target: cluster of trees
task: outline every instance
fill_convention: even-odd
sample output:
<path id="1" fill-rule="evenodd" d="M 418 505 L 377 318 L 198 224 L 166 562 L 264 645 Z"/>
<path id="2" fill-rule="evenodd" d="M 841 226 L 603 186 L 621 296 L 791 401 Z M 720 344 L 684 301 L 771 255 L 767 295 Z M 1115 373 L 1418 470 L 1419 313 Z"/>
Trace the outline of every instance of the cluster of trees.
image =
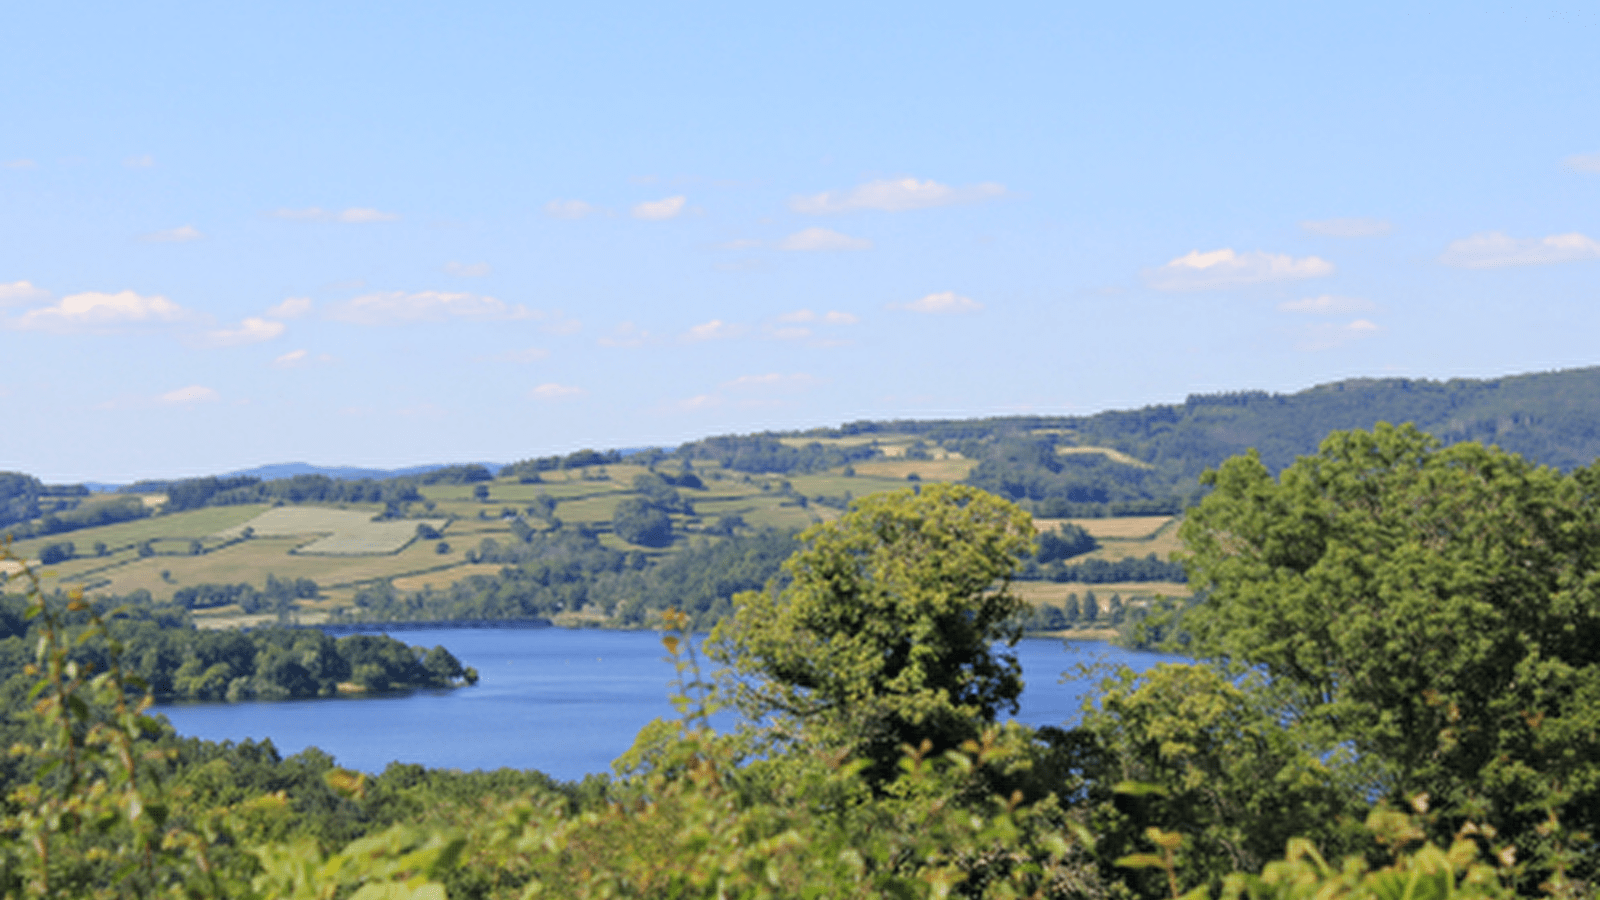
<path id="1" fill-rule="evenodd" d="M 1024 614 L 1022 627 L 1028 632 L 1041 632 L 1056 631 L 1082 625 L 1108 627 L 1116 627 L 1123 624 L 1126 610 L 1120 594 L 1114 593 L 1107 599 L 1101 600 L 1091 589 L 1081 599 L 1077 593 L 1071 593 L 1061 605 L 1040 604 Z"/>
<path id="2" fill-rule="evenodd" d="M 673 538 L 673 528 L 670 516 L 674 513 L 693 515 L 693 506 L 682 497 L 674 485 L 679 483 L 704 487 L 692 471 L 669 481 L 669 476 L 651 471 L 635 476 L 632 486 L 637 495 L 618 501 L 613 514 L 612 526 L 615 533 L 624 540 L 637 545 L 651 547 L 669 546 Z"/>
<path id="3" fill-rule="evenodd" d="M 718 436 L 684 444 L 677 448 L 674 455 L 683 460 L 713 460 L 726 469 L 754 474 L 800 474 L 828 469 L 872 458 L 879 452 L 871 446 L 842 446 L 813 442 L 800 447 L 793 447 L 782 442 L 777 435 L 763 434 Z"/>
<path id="4" fill-rule="evenodd" d="M 211 608 L 233 604 L 239 605 L 243 612 L 250 614 L 267 611 L 286 612 L 295 600 L 316 598 L 319 594 L 319 587 L 313 579 L 303 577 L 280 579 L 269 573 L 264 589 L 258 589 L 249 583 L 221 584 L 206 583 L 180 588 L 174 592 L 172 603 L 189 610 Z"/>
<path id="5" fill-rule="evenodd" d="M 1188 579 L 1184 564 L 1159 559 L 1154 552 L 1142 557 L 1125 557 L 1120 560 L 1091 559 L 1078 563 L 1054 562 L 1044 565 L 1028 564 L 1019 576 L 1064 583 L 1106 584 L 1124 582 L 1150 582 L 1155 581 L 1185 583 Z"/>
<path id="6" fill-rule="evenodd" d="M 387 636 L 358 634 L 336 639 L 318 630 L 274 628 L 214 631 L 193 628 L 180 609 L 135 605 L 126 606 L 106 618 L 105 640 L 74 648 L 67 659 L 86 669 L 104 673 L 108 666 L 109 642 L 115 642 L 123 674 L 139 681 L 155 700 L 271 700 L 334 696 L 343 682 L 374 692 L 474 683 L 478 676 L 440 645 L 430 649 L 408 646 Z M 27 652 L 42 636 L 40 622 L 25 620 L 26 602 L 13 594 L 0 600 L 0 683 L 23 677 Z M 84 615 L 71 615 L 69 624 L 82 627 Z M 112 600 L 98 605 L 109 610 Z"/>
<path id="7" fill-rule="evenodd" d="M 1015 709 L 1023 678 L 1011 650 L 1024 606 L 1008 581 L 1035 541 L 1029 518 L 1016 504 L 964 485 L 940 485 L 868 498 L 837 520 L 806 531 L 781 583 L 741 595 L 705 645 L 721 673 L 702 672 L 684 613 L 663 614 L 682 718 L 650 724 L 616 764 L 617 777 L 563 787 L 508 773 L 459 776 L 396 767 L 373 781 L 309 756 L 281 760 L 261 749 L 188 747 L 168 756 L 159 723 L 125 711 L 125 681 L 65 678 L 66 633 L 39 642 L 37 695 L 19 751 L 4 762 L 17 787 L 0 840 L 0 891 L 29 896 L 125 895 L 434 897 L 978 897 L 1471 900 L 1519 895 L 1592 896 L 1600 873 L 1600 575 L 1600 465 L 1565 476 L 1471 444 L 1445 449 L 1410 430 L 1334 435 L 1319 452 L 1274 478 L 1257 458 L 1233 460 L 1208 479 L 1215 488 L 1185 526 L 1206 599 L 1184 617 L 1196 663 L 1111 674 L 1070 729 L 995 724 Z M 725 735 L 706 728 L 709 712 L 731 702 L 747 724 Z M 68 613 L 36 596 L 31 620 L 50 627 Z M 83 647 L 112 648 L 91 630 Z"/>
<path id="8" fill-rule="evenodd" d="M 78 499 L 57 505 L 57 509 L 39 514 L 37 503 L 13 510 L 19 512 L 31 511 L 39 517 L 32 521 L 14 521 L 8 524 L 2 523 L 5 533 L 18 540 L 59 534 L 147 517 L 151 512 L 139 497 L 111 497 L 87 504 Z M 1 478 L 8 473 L 0 473 Z"/>
<path id="9" fill-rule="evenodd" d="M 501 571 L 492 575 L 475 575 L 444 588 L 401 593 L 386 583 L 365 588 L 356 593 L 354 619 L 372 620 L 545 619 L 560 613 L 591 608 L 606 613 L 616 624 L 626 627 L 645 626 L 665 608 L 685 609 L 699 628 L 708 628 L 731 611 L 735 594 L 760 587 L 780 576 L 780 565 L 796 548 L 793 532 L 770 530 L 731 534 L 716 541 L 698 540 L 669 557 L 653 562 L 645 553 L 616 551 L 602 544 L 597 535 L 582 528 L 563 526 L 548 530 L 527 529 L 520 540 L 503 542 L 487 538 L 467 554 L 472 561 L 501 564 Z"/>
<path id="10" fill-rule="evenodd" d="M 335 479 L 324 475 L 306 474 L 267 481 L 251 476 L 223 477 L 206 477 L 173 481 L 141 481 L 122 490 L 131 493 L 164 492 L 167 496 L 166 510 L 174 512 L 204 507 L 281 501 L 289 503 L 374 503 L 397 504 L 422 500 L 417 488 L 418 478 L 432 477 L 438 473 L 473 467 L 451 467 L 419 476 L 380 480 L 366 479 L 351 480 Z"/>
<path id="11" fill-rule="evenodd" d="M 556 455 L 528 459 L 516 462 L 501 468 L 499 473 L 500 477 L 516 477 L 526 483 L 539 483 L 541 472 L 584 469 L 623 462 L 624 456 L 619 450 L 598 451 L 591 449 L 583 449 L 566 455 Z"/>

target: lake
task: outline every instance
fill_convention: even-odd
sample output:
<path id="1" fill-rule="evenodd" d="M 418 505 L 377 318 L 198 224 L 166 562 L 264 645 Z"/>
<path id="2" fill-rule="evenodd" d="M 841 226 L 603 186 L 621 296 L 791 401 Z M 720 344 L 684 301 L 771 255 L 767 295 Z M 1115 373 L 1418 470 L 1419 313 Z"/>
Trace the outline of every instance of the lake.
<path id="1" fill-rule="evenodd" d="M 340 765 L 376 774 L 392 761 L 464 770 L 501 768 L 536 769 L 562 780 L 578 779 L 591 772 L 609 772 L 612 761 L 628 749 L 640 728 L 656 718 L 676 716 L 667 696 L 675 673 L 656 632 L 539 628 L 454 628 L 394 631 L 395 638 L 427 648 L 440 643 L 482 675 L 478 686 L 377 697 L 274 702 L 174 704 L 157 707 L 182 734 L 216 741 L 269 738 L 286 757 L 313 745 L 334 756 Z M 1096 642 L 1067 644 L 1051 639 L 1024 639 L 1016 648 L 1026 683 L 1017 720 L 1030 725 L 1061 724 L 1076 718 L 1088 681 L 1059 682 L 1061 674 L 1082 664 L 1125 664 L 1139 671 L 1175 656 L 1127 650 Z"/>

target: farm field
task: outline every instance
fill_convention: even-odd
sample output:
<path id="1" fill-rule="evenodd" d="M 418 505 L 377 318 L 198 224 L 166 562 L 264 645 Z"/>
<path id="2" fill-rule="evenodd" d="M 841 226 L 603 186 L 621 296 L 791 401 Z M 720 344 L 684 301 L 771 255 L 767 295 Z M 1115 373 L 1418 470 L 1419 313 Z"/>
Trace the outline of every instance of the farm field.
<path id="1" fill-rule="evenodd" d="M 905 452 L 917 443 L 913 436 L 880 434 L 821 440 L 843 446 L 874 445 L 885 455 L 824 471 L 790 475 L 759 475 L 727 470 L 712 461 L 696 461 L 693 467 L 704 487 L 677 489 L 694 512 L 672 512 L 673 544 L 660 549 L 629 544 L 612 531 L 611 519 L 619 501 L 634 495 L 633 479 L 651 470 L 626 461 L 576 470 L 547 471 L 531 484 L 509 477 L 482 483 L 419 485 L 420 501 L 407 504 L 401 519 L 375 520 L 385 509 L 378 503 L 248 505 L 209 507 L 19 542 L 16 549 L 34 560 L 47 543 L 72 542 L 78 556 L 54 566 L 46 588 L 82 585 L 94 593 L 125 594 L 142 589 L 161 602 L 188 585 L 246 583 L 263 590 L 269 576 L 284 579 L 310 578 L 320 586 L 319 599 L 297 603 L 300 620 L 316 621 L 351 603 L 360 588 L 388 580 L 399 591 L 442 590 L 467 576 L 498 573 L 501 565 L 474 562 L 482 541 L 515 542 L 512 524 L 517 518 L 538 531 L 548 528 L 547 511 L 563 524 L 588 529 L 607 547 L 660 558 L 717 533 L 725 518 L 749 528 L 802 528 L 837 517 L 851 498 L 907 488 L 909 474 L 924 482 L 961 480 L 976 463 L 939 447 L 927 447 L 930 459 L 905 459 Z M 1101 543 L 1100 549 L 1074 560 L 1169 554 L 1178 548 L 1176 516 L 1037 520 L 1041 530 L 1067 520 L 1085 528 Z M 1185 595 L 1184 585 L 1139 583 L 1096 585 L 1017 582 L 1016 590 L 1032 603 L 1060 604 L 1072 593 L 1121 594 L 1127 603 L 1141 597 Z M 261 617 L 223 606 L 197 614 L 210 628 L 249 624 Z M 424 523 L 441 533 L 438 539 L 417 540 L 417 528 Z M 668 461 L 658 471 L 676 476 L 681 465 Z M 812 439 L 782 438 L 791 447 L 813 443 Z M 103 557 L 92 552 L 97 542 L 107 545 Z"/>

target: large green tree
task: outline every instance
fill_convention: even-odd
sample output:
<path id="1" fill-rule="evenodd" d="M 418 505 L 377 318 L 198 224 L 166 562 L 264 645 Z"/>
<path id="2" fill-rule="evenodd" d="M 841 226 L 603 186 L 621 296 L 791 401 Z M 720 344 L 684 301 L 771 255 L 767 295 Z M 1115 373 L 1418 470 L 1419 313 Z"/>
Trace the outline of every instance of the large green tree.
<path id="1" fill-rule="evenodd" d="M 1014 616 L 1025 604 L 1006 589 L 1020 556 L 1033 547 L 1034 533 L 1029 516 L 1010 502 L 969 486 L 937 484 L 859 499 L 844 516 L 801 533 L 802 547 L 783 566 L 792 581 L 783 591 L 748 592 L 736 598 L 737 613 L 713 633 L 714 654 L 734 667 L 744 710 L 755 717 L 777 714 L 801 725 L 811 737 L 855 751 L 888 776 L 906 743 L 917 747 L 925 738 L 942 750 L 971 737 L 1001 709 L 1014 711 L 1023 684 L 1015 656 L 996 649 L 996 642 L 1014 643 L 1019 634 Z"/>
<path id="2" fill-rule="evenodd" d="M 1330 745 L 1352 746 L 1385 768 L 1379 785 L 1397 799 L 1428 793 L 1438 829 L 1448 832 L 1468 821 L 1491 824 L 1527 858 L 1550 861 L 1560 852 L 1578 852 L 1581 866 L 1593 870 L 1597 848 L 1593 840 L 1600 818 L 1600 464 L 1565 475 L 1494 448 L 1467 442 L 1446 448 L 1411 426 L 1380 425 L 1373 431 L 1333 432 L 1313 456 L 1303 457 L 1274 478 L 1254 453 L 1231 459 L 1203 479 L 1215 489 L 1183 525 L 1193 584 L 1207 599 L 1187 617 L 1197 653 L 1261 667 L 1293 695 L 1300 725 Z"/>

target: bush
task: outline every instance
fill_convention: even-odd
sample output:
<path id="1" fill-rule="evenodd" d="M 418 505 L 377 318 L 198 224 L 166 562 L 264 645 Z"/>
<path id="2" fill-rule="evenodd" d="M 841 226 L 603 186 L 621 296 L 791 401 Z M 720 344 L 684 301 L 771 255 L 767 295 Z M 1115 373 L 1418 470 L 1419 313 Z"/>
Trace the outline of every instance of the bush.
<path id="1" fill-rule="evenodd" d="M 75 555 L 75 545 L 70 542 L 58 542 L 45 545 L 40 551 L 40 560 L 43 565 L 54 565 L 72 559 Z"/>

